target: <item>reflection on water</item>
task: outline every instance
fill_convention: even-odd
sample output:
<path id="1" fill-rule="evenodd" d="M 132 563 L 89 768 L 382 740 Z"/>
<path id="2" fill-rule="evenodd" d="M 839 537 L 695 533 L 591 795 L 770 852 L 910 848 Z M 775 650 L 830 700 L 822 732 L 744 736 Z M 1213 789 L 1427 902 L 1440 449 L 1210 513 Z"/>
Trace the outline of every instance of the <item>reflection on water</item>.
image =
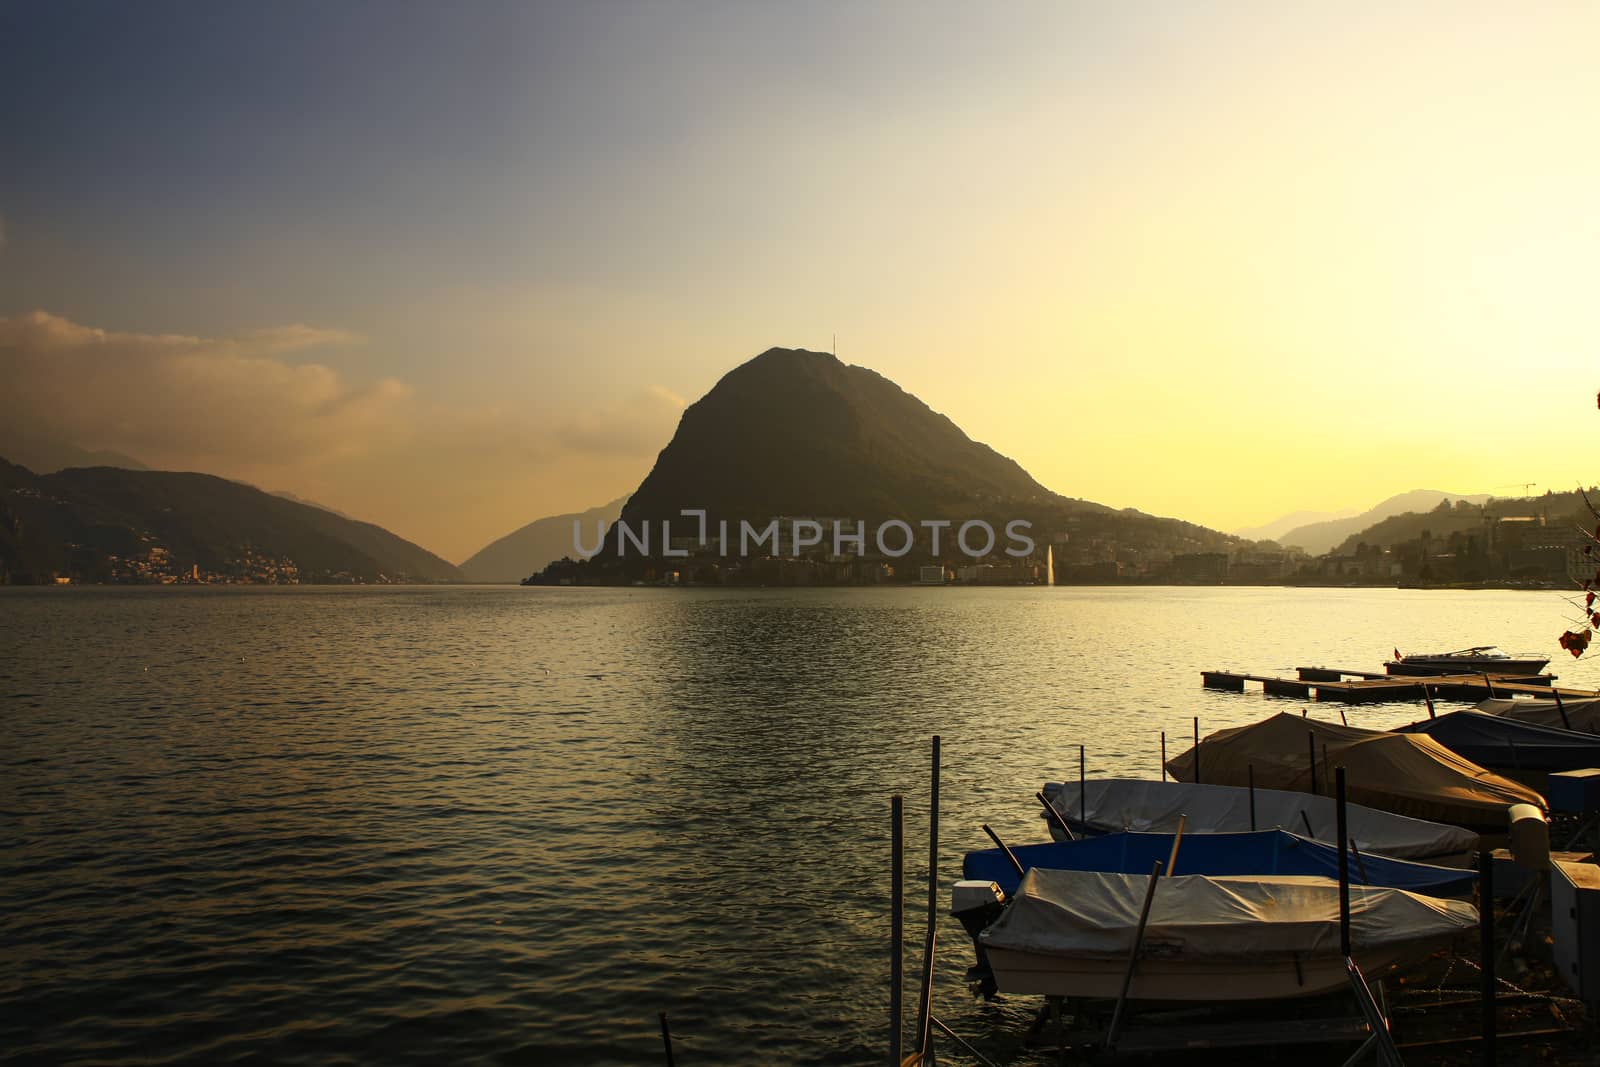
<path id="1" fill-rule="evenodd" d="M 1010 841 L 1042 835 L 1031 794 L 1043 780 L 1076 774 L 1076 745 L 1086 745 L 1090 772 L 1157 776 L 1161 730 L 1181 749 L 1197 714 L 1206 730 L 1248 722 L 1294 702 L 1202 691 L 1197 672 L 1211 666 L 1277 671 L 1311 662 L 1373 668 L 1391 649 L 1553 648 L 1563 606 L 1554 594 L 1251 589 L 914 589 L 759 591 L 496 589 L 0 590 L 0 708 L 10 740 L 0 754 L 0 936 L 14 965 L 0 970 L 0 1041 L 15 1062 L 348 1062 L 661 1063 L 655 1012 L 669 1011 L 682 1063 L 881 1061 L 887 1004 L 888 796 L 907 794 L 910 913 L 919 923 L 925 863 L 928 737 L 944 737 L 941 871 L 949 881 L 986 820 Z M 951 925 L 938 975 L 938 1013 L 997 1057 L 1011 1055 L 1032 1003 L 982 1005 L 965 994 L 963 940 Z M 1352 723 L 1388 726 L 1418 714 L 1403 707 L 1350 710 Z M 1600 685 L 1593 662 L 1556 664 L 1568 685 Z"/>

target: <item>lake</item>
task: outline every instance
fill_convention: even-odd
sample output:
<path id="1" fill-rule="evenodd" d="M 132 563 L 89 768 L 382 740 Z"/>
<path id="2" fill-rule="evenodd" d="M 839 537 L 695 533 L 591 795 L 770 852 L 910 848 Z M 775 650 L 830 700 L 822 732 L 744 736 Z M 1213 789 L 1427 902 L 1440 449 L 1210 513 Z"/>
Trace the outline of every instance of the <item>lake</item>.
<path id="1" fill-rule="evenodd" d="M 1486 643 L 1562 656 L 1554 641 L 1574 613 L 1559 593 L 1247 588 L 881 588 L 794 590 L 200 587 L 0 589 L 0 945 L 0 1046 L 13 1064 L 346 1063 L 664 1064 L 656 1013 L 669 1012 L 679 1064 L 881 1064 L 887 1042 L 890 795 L 906 795 L 909 956 L 920 954 L 926 871 L 929 740 L 943 737 L 940 876 L 946 888 L 987 821 L 1010 842 L 1045 836 L 1032 794 L 1045 780 L 1075 777 L 1080 743 L 1091 773 L 1158 777 L 1161 730 L 1173 755 L 1187 747 L 1196 714 L 1204 732 L 1307 706 L 1302 701 L 1203 691 L 1198 672 L 1211 667 L 1284 674 L 1305 663 L 1379 670 L 1392 649 L 1430 652 Z M 971 949 L 957 923 L 943 922 L 935 1013 L 992 1057 L 1030 1063 L 1016 1049 L 1037 1000 L 975 1001 L 962 982 Z M 1386 726 L 1419 718 L 1417 705 L 1347 708 L 1352 725 Z M 1600 688 L 1597 660 L 1553 662 L 1565 685 Z M 1310 705 L 1314 716 L 1337 720 L 1340 705 Z"/>

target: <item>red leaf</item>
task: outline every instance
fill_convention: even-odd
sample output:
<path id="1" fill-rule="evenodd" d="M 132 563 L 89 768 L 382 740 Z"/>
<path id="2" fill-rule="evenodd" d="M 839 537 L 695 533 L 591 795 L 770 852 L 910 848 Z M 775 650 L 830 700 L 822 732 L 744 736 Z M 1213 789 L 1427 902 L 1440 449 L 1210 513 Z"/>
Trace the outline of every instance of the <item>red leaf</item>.
<path id="1" fill-rule="evenodd" d="M 1586 629 L 1581 631 L 1568 631 L 1562 634 L 1559 640 L 1561 647 L 1570 651 L 1574 658 L 1580 657 L 1590 643 L 1592 632 Z"/>
<path id="2" fill-rule="evenodd" d="M 1591 591 L 1586 594 L 1586 609 L 1591 609 L 1597 596 L 1593 591 Z"/>

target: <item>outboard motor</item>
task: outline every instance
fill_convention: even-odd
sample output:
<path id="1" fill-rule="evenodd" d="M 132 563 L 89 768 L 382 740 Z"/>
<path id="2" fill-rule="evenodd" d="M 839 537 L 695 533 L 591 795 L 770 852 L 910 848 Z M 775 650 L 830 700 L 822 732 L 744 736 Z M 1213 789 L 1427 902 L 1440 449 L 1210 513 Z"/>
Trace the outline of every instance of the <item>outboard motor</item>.
<path id="1" fill-rule="evenodd" d="M 967 981 L 981 991 L 986 1000 L 992 1000 L 998 994 L 998 987 L 979 936 L 1002 912 L 1006 903 L 1006 896 L 996 882 L 981 880 L 962 880 L 955 883 L 952 892 L 951 914 L 960 921 L 973 941 L 977 963 L 967 971 Z"/>
<path id="2" fill-rule="evenodd" d="M 1511 805 L 1508 810 L 1510 847 L 1515 862 L 1520 866 L 1532 871 L 1545 871 L 1550 869 L 1549 842 L 1549 824 L 1542 811 L 1536 806 L 1524 803 Z"/>

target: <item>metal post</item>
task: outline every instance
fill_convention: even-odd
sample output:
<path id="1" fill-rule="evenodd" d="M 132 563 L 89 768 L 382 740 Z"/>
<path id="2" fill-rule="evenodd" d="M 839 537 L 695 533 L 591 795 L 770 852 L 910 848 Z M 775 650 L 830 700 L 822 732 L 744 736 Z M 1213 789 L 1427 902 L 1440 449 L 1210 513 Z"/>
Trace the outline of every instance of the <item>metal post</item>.
<path id="1" fill-rule="evenodd" d="M 936 873 L 938 857 L 940 780 L 941 758 L 941 746 L 939 734 L 932 737 L 931 774 L 931 785 L 928 882 L 928 911 L 930 926 L 938 909 L 938 882 Z"/>
<path id="2" fill-rule="evenodd" d="M 1201 783 L 1201 746 L 1198 722 L 1198 716 L 1193 718 L 1194 730 L 1194 779 L 1196 784 Z"/>
<path id="3" fill-rule="evenodd" d="M 1086 783 L 1086 766 L 1085 747 L 1080 743 L 1080 822 L 1087 824 Z"/>
<path id="4" fill-rule="evenodd" d="M 1488 1067 L 1492 1067 L 1496 1062 L 1496 1043 L 1497 1027 L 1495 998 L 1496 994 L 1493 883 L 1493 861 L 1491 852 L 1481 850 L 1478 857 L 1479 874 L 1482 994 L 1482 1031 L 1483 1063 Z"/>
<path id="5" fill-rule="evenodd" d="M 1180 814 L 1180 816 L 1166 868 L 1167 874 L 1170 876 L 1176 873 L 1176 862 L 1183 835 L 1186 822 L 1186 814 Z"/>
<path id="6" fill-rule="evenodd" d="M 902 1057 L 903 936 L 903 855 L 904 835 L 902 795 L 893 795 L 892 800 L 892 902 L 890 1024 L 890 1062 L 893 1067 L 901 1067 Z"/>
<path id="7" fill-rule="evenodd" d="M 1371 885 L 1371 880 L 1367 873 L 1364 865 L 1364 861 L 1353 837 L 1350 837 L 1348 842 L 1351 856 L 1355 860 L 1358 876 L 1361 878 L 1364 885 Z"/>
<path id="8" fill-rule="evenodd" d="M 1162 863 L 1158 860 L 1153 865 L 1135 934 L 1134 944 L 1131 950 L 1110 1026 L 1105 1041 L 1106 1050 L 1113 1050 L 1120 1031 L 1123 1014 L 1142 945 L 1156 886 L 1162 871 Z"/>
<path id="9" fill-rule="evenodd" d="M 1342 765 L 1335 769 L 1336 841 L 1339 848 L 1339 894 L 1341 955 L 1347 958 L 1351 957 L 1350 929 L 1349 859 L 1345 844 L 1347 837 L 1346 786 L 1345 769 Z"/>
<path id="10" fill-rule="evenodd" d="M 1257 828 L 1256 819 L 1256 803 L 1253 764 L 1247 766 L 1248 776 L 1250 827 L 1251 831 L 1255 832 Z"/>
<path id="11" fill-rule="evenodd" d="M 1314 732 L 1308 731 L 1309 766 L 1311 791 L 1313 795 L 1318 795 L 1316 768 L 1317 759 L 1315 737 Z"/>

